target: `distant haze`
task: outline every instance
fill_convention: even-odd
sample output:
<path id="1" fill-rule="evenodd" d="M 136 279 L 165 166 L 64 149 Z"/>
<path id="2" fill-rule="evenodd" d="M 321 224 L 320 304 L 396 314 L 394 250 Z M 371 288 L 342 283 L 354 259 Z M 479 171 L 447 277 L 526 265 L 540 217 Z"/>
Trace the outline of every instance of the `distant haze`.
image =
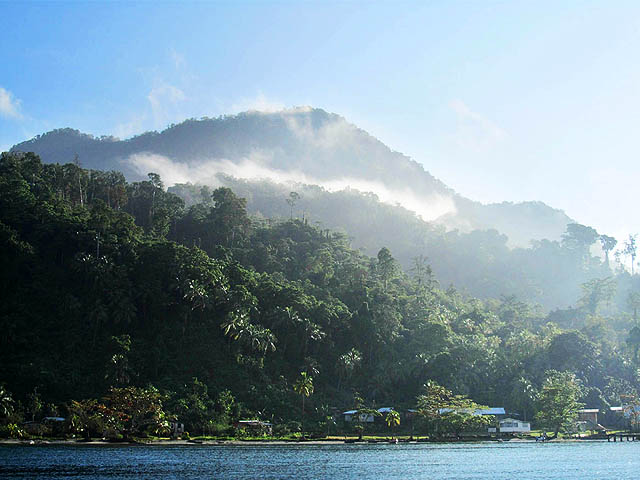
<path id="1" fill-rule="evenodd" d="M 148 172 L 158 172 L 167 186 L 186 182 L 214 186 L 221 185 L 220 174 L 246 180 L 266 180 L 287 185 L 293 191 L 297 185 L 317 185 L 332 193 L 349 188 L 365 193 L 373 193 L 381 202 L 401 206 L 417 215 L 424 221 L 434 221 L 450 229 L 465 231 L 494 228 L 508 235 L 510 246 L 528 246 L 531 239 L 559 239 L 571 219 L 564 214 L 541 203 L 513 204 L 506 203 L 484 206 L 461 196 L 431 175 L 418 163 L 390 148 L 338 115 L 311 108 L 297 108 L 267 113 L 254 111 L 214 119 L 188 120 L 159 133 L 152 132 L 123 141 L 112 138 L 97 139 L 70 129 L 53 131 L 18 145 L 14 149 L 39 153 L 46 162 L 67 162 L 77 154 L 84 167 L 123 170 L 131 180 L 145 178 Z"/>
<path id="2" fill-rule="evenodd" d="M 426 221 L 432 221 L 446 214 L 455 214 L 456 210 L 454 202 L 450 196 L 440 195 L 435 193 L 421 196 L 409 188 L 399 189 L 390 188 L 378 182 L 346 177 L 324 180 L 311 177 L 299 171 L 286 171 L 269 168 L 260 162 L 261 155 L 235 163 L 229 160 L 202 160 L 194 165 L 173 161 L 165 156 L 146 153 L 132 155 L 126 159 L 141 174 L 152 172 L 159 173 L 168 187 L 177 183 L 193 183 L 217 187 L 222 184 L 218 179 L 218 174 L 223 174 L 246 180 L 269 180 L 276 183 L 288 184 L 294 190 L 297 184 L 318 185 L 331 192 L 340 191 L 350 188 L 365 193 L 374 193 L 382 202 L 394 205 L 398 204 L 415 213 Z"/>

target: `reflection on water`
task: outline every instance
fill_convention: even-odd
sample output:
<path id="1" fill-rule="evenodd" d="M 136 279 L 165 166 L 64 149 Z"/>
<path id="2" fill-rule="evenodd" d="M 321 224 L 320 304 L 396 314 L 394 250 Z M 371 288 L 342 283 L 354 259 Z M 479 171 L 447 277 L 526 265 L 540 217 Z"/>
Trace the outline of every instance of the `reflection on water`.
<path id="1" fill-rule="evenodd" d="M 137 478 L 295 479 L 300 480 L 329 478 L 333 480 L 371 478 L 394 479 L 591 479 L 635 477 L 640 466 L 640 443 L 568 442 L 547 444 L 521 443 L 447 445 L 419 444 L 340 445 L 178 446 L 79 446 L 57 445 L 42 446 L 0 445 L 0 478 L 85 478 L 90 479 Z"/>

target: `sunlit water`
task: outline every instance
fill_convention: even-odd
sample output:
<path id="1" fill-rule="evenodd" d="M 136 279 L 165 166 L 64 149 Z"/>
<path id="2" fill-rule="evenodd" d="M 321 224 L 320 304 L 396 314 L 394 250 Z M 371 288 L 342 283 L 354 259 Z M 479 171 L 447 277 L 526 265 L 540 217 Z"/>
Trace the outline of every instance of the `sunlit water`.
<path id="1" fill-rule="evenodd" d="M 617 480 L 635 478 L 640 474 L 640 442 L 608 443 L 604 442 L 531 443 L 433 444 L 301 445 L 217 446 L 78 446 L 58 445 L 42 446 L 0 445 L 0 478 L 75 478 L 79 479 L 148 478 L 271 479 L 404 479 L 613 479 Z"/>

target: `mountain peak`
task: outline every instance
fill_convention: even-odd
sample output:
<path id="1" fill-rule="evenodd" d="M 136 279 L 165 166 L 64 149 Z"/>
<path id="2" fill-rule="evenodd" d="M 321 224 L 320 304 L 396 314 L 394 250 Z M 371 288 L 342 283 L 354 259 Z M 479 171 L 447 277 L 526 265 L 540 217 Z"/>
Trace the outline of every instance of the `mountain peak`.
<path id="1" fill-rule="evenodd" d="M 430 174 L 422 165 L 391 149 L 379 140 L 337 114 L 307 105 L 273 112 L 248 111 L 214 118 L 189 119 L 158 132 L 152 131 L 124 140 L 109 136 L 95 137 L 70 128 L 57 129 L 15 146 L 12 150 L 36 152 L 48 163 L 68 163 L 77 157 L 85 168 L 122 171 L 129 180 L 144 179 L 149 171 L 159 173 L 168 185 L 187 182 L 196 183 L 221 184 L 220 174 L 247 180 L 267 179 L 279 183 L 319 185 L 330 192 L 350 188 L 363 192 L 373 192 L 383 202 L 402 206 L 428 221 L 439 219 L 446 227 L 464 230 L 495 228 L 508 235 L 512 244 L 527 245 L 530 239 L 559 238 L 569 218 L 543 205 L 532 208 L 507 204 L 485 206 L 462 197 Z"/>

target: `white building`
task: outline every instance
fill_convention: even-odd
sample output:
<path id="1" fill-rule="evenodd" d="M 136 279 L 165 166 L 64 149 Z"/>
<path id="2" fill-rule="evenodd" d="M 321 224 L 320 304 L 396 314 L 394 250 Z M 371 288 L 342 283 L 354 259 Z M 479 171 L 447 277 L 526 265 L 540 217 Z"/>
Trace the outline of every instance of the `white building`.
<path id="1" fill-rule="evenodd" d="M 531 431 L 530 424 L 531 423 L 511 418 L 506 418 L 499 421 L 499 433 L 527 433 Z M 495 427 L 491 427 L 487 429 L 489 433 L 496 433 L 497 429 Z"/>

